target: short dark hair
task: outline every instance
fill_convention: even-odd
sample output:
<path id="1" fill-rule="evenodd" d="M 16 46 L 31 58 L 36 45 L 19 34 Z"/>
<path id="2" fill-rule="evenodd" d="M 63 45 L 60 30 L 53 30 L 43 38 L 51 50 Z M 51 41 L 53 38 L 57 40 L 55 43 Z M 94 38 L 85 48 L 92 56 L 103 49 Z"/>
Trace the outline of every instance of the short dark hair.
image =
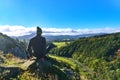
<path id="1" fill-rule="evenodd" d="M 43 34 L 42 33 L 42 29 L 38 26 L 37 27 L 37 32 L 35 32 L 39 35 Z"/>

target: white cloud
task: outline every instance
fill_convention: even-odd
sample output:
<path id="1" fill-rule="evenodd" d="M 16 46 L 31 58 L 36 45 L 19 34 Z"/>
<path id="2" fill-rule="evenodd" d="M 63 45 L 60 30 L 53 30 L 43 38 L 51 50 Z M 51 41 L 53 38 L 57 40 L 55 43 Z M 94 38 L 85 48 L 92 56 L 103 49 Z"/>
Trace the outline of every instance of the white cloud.
<path id="1" fill-rule="evenodd" d="M 27 28 L 23 26 L 15 26 L 3 25 L 4 26 L 0 26 L 0 32 L 1 32 L 10 36 L 20 36 L 32 34 L 30 33 L 35 31 L 35 27 Z"/>
<path id="2" fill-rule="evenodd" d="M 76 29 L 76 30 L 69 28 L 61 28 L 63 29 L 59 28 L 42 28 L 43 32 L 43 35 L 76 35 L 85 34 L 100 33 L 109 33 L 120 32 L 120 28 L 111 28 L 107 27 L 109 28 L 104 28 L 90 29 Z M 19 36 L 28 35 L 34 33 L 35 33 L 36 29 L 36 27 L 31 27 L 17 26 L 2 25 L 0 27 L 0 32 L 2 32 L 2 33 L 7 35 L 10 36 Z"/>

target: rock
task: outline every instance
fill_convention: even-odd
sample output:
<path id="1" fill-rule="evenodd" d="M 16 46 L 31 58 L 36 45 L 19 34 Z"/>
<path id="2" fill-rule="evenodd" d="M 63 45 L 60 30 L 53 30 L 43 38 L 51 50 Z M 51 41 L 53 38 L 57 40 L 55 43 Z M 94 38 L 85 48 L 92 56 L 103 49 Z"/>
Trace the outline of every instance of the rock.
<path id="1" fill-rule="evenodd" d="M 18 75 L 22 72 L 23 72 L 23 70 L 17 67 L 1 67 L 0 65 L 0 80 L 10 80 L 12 78 L 17 78 Z"/>
<path id="2" fill-rule="evenodd" d="M 28 58 L 27 57 L 26 52 L 23 46 L 15 40 L 11 38 L 6 35 L 3 35 L 1 32 L 0 35 L 0 50 L 4 52 L 4 54 L 8 53 L 12 53 L 14 56 L 24 59 Z"/>
<path id="3" fill-rule="evenodd" d="M 5 62 L 3 60 L 3 59 L 0 57 L 0 64 Z"/>

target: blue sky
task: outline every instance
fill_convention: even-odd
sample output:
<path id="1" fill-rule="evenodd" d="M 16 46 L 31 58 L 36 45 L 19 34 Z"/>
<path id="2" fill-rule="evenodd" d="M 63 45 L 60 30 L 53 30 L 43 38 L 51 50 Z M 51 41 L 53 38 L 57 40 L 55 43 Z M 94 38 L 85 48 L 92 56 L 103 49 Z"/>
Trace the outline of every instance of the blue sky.
<path id="1" fill-rule="evenodd" d="M 28 27 L 39 26 L 46 29 L 47 28 L 64 29 L 64 28 L 76 30 L 81 29 L 85 30 L 88 29 L 92 30 L 93 29 L 97 29 L 112 28 L 116 28 L 116 29 L 120 27 L 120 0 L 0 0 L 0 27 L 5 26 L 22 26 L 28 29 Z"/>

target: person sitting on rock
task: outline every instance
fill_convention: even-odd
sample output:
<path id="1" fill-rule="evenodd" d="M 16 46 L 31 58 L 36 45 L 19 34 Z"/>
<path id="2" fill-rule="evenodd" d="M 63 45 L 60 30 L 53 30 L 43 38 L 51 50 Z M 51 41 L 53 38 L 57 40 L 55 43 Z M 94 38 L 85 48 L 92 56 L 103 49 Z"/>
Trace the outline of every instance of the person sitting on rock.
<path id="1" fill-rule="evenodd" d="M 37 27 L 36 36 L 31 39 L 30 39 L 29 43 L 28 48 L 27 50 L 30 56 L 31 59 L 33 56 L 37 58 L 38 59 L 44 60 L 45 55 L 46 51 L 46 41 L 45 37 L 41 36 L 42 32 L 42 29 L 39 27 Z"/>

